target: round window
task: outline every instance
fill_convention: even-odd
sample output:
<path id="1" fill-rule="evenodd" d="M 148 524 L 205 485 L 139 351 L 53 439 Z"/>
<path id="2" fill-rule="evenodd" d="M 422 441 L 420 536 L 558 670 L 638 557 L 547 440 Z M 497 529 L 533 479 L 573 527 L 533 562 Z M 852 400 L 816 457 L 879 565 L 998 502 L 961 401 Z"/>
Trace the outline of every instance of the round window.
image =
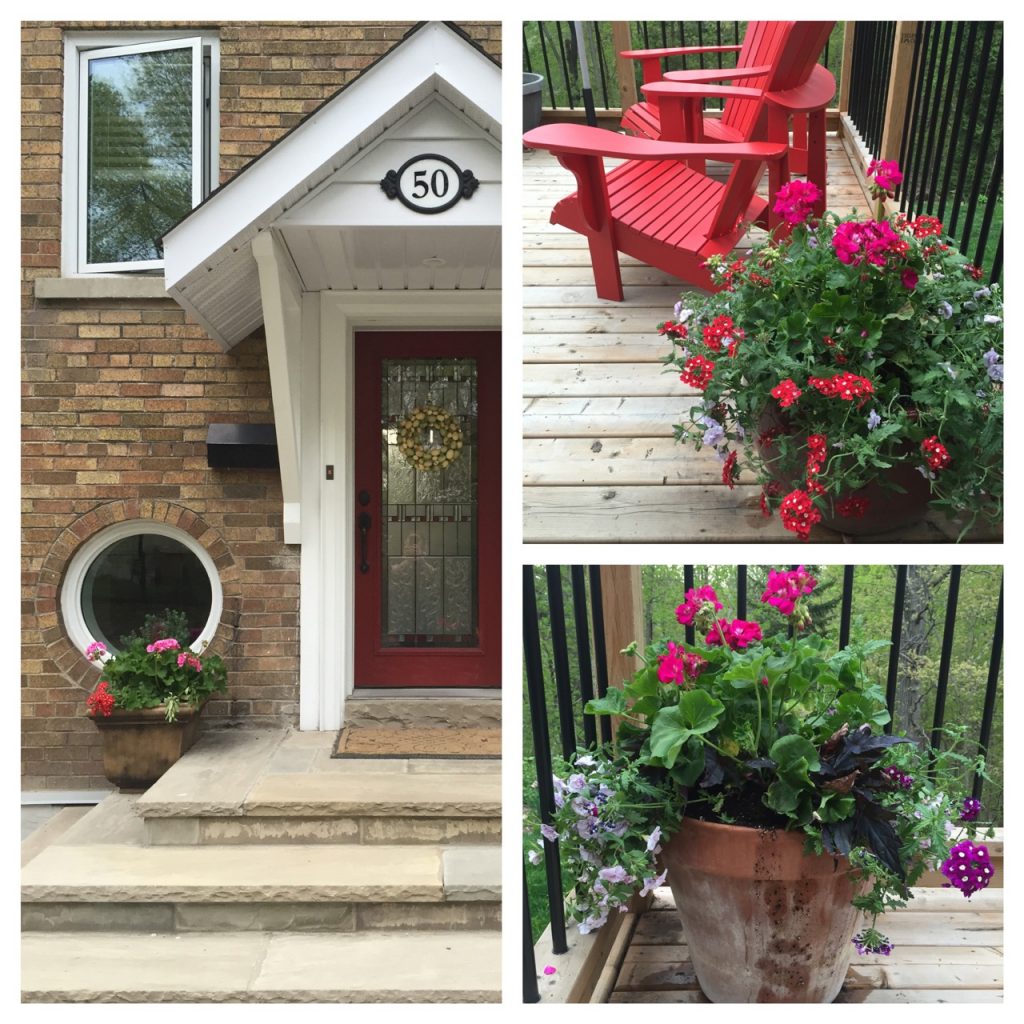
<path id="1" fill-rule="evenodd" d="M 71 561 L 62 594 L 62 609 L 70 637 L 80 651 L 96 640 L 115 652 L 123 646 L 123 639 L 145 626 L 148 620 L 165 618 L 168 611 L 185 620 L 189 642 L 197 649 L 211 639 L 219 621 L 222 604 L 219 578 L 209 554 L 191 536 L 175 528 L 153 522 L 130 522 L 111 527 L 88 540 Z"/>

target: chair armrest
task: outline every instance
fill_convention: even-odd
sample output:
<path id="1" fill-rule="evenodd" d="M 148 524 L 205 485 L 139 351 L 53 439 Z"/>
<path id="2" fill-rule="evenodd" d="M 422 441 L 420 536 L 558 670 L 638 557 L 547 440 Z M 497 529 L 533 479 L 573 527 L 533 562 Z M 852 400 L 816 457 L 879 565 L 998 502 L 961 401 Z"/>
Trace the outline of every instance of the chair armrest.
<path id="1" fill-rule="evenodd" d="M 642 60 L 654 58 L 659 59 L 674 56 L 693 54 L 739 52 L 742 48 L 742 44 L 726 46 L 686 47 L 620 51 L 619 56 L 629 59 Z"/>
<path id="2" fill-rule="evenodd" d="M 760 99 L 764 94 L 761 89 L 737 86 L 685 84 L 663 81 L 640 86 L 646 97 L 660 100 L 665 99 L 684 99 L 725 98 Z"/>
<path id="3" fill-rule="evenodd" d="M 807 81 L 803 85 L 781 91 L 765 92 L 765 100 L 767 104 L 784 110 L 791 114 L 796 113 L 806 113 L 825 108 L 835 95 L 836 87 L 834 75 L 821 65 L 815 65 Z"/>
<path id="4" fill-rule="evenodd" d="M 768 74 L 773 70 L 771 64 L 758 66 L 716 69 L 671 71 L 664 74 L 664 80 L 674 82 L 688 84 L 701 84 L 754 77 Z"/>
<path id="5" fill-rule="evenodd" d="M 550 124 L 534 129 L 523 136 L 523 142 L 531 148 L 548 150 L 553 153 L 640 160 L 680 160 L 705 159 L 729 162 L 740 160 L 772 161 L 785 157 L 788 151 L 788 144 L 779 142 L 733 143 L 684 143 L 659 141 L 623 135 L 604 129 L 574 124 Z"/>

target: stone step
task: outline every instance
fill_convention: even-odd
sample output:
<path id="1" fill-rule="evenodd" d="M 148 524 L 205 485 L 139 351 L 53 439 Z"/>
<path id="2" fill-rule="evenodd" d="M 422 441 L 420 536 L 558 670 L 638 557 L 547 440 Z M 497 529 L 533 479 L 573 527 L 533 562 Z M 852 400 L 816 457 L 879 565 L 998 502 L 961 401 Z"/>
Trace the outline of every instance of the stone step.
<path id="1" fill-rule="evenodd" d="M 25 930 L 128 930 L 163 931 L 286 930 L 346 932 L 403 928 L 496 928 L 500 926 L 501 874 L 500 847 L 364 846 L 333 847 L 324 845 L 147 847 L 131 843 L 83 845 L 56 844 L 38 854 L 22 872 L 22 923 Z"/>
<path id="2" fill-rule="evenodd" d="M 500 1001 L 501 936 L 491 931 L 312 934 L 234 932 L 222 934 L 181 935 L 121 933 L 89 934 L 58 932 L 25 934 L 22 944 L 22 999 L 27 1002 L 84 1002 L 463 1003 Z"/>
<path id="3" fill-rule="evenodd" d="M 500 760 L 330 759 L 332 737 L 325 734 L 219 730 L 210 732 L 136 802 L 135 811 L 145 823 L 146 841 L 154 845 L 216 843 L 496 843 L 500 841 Z"/>
<path id="4" fill-rule="evenodd" d="M 432 691 L 399 689 L 389 690 L 357 690 L 346 700 L 345 715 L 346 724 L 364 726 L 432 728 L 447 726 L 466 728 L 501 728 L 501 691 L 497 689 L 464 691 L 449 689 Z"/>

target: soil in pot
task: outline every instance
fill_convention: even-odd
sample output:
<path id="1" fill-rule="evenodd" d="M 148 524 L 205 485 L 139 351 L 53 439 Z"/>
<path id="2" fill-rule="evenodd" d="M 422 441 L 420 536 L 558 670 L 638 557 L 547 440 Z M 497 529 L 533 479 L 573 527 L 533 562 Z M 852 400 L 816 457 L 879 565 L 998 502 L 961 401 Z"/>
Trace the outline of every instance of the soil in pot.
<path id="1" fill-rule="evenodd" d="M 850 958 L 851 941 L 861 915 L 850 903 L 860 884 L 852 877 L 847 859 L 828 855 L 805 856 L 803 833 L 766 828 L 749 828 L 685 819 L 681 828 L 662 852 L 698 981 L 706 996 L 713 1002 L 833 1002 L 843 984 Z"/>

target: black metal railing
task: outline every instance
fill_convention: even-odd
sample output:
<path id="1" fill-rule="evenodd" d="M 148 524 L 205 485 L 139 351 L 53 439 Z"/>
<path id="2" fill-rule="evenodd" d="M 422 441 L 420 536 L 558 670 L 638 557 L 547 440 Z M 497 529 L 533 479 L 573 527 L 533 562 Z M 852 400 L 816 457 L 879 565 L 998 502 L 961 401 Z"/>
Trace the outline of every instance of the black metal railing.
<path id="1" fill-rule="evenodd" d="M 863 22 L 857 21 L 853 44 L 850 77 L 849 115 L 871 153 L 881 152 L 883 127 L 889 88 L 890 72 L 895 40 L 896 22 Z"/>
<path id="2" fill-rule="evenodd" d="M 965 255 L 977 266 L 985 268 L 990 282 L 1001 279 L 1003 259 L 1003 115 L 1002 82 L 1003 28 L 1001 22 L 918 22 L 914 30 L 912 59 L 903 124 L 888 127 L 899 134 L 898 162 L 905 178 L 896 196 L 900 209 L 911 216 L 926 214 L 937 217 Z M 857 22 L 854 38 L 848 114 L 870 155 L 895 151 L 895 144 L 883 138 L 883 127 L 895 42 L 895 22 Z"/>
<path id="3" fill-rule="evenodd" d="M 534 755 L 537 801 L 541 821 L 550 823 L 555 809 L 552 776 L 552 736 L 557 738 L 563 759 L 575 752 L 579 735 L 586 747 L 608 739 L 609 720 L 584 714 L 583 707 L 596 691 L 600 697 L 607 693 L 608 680 L 600 570 L 596 567 L 523 567 L 523 626 L 524 668 L 529 714 L 524 753 Z M 921 595 L 915 590 L 914 567 L 898 566 L 895 573 L 886 678 L 886 700 L 893 722 L 900 725 L 898 682 L 908 629 L 908 614 L 919 615 Z M 931 726 L 924 736 L 938 749 L 943 736 L 958 614 L 961 610 L 963 567 L 951 566 L 945 581 L 945 602 Z M 978 739 L 979 749 L 988 753 L 993 745 L 993 731 L 1000 686 L 1003 639 L 1003 585 L 1001 568 L 981 567 L 977 570 L 998 578 L 999 593 L 988 655 Z M 564 889 L 557 844 L 544 843 L 544 867 L 553 954 L 564 953 L 568 949 L 564 911 Z M 839 597 L 828 598 L 829 615 L 838 614 L 838 648 L 849 644 L 854 626 L 856 566 L 844 566 Z M 524 1002 L 538 1002 L 529 891 L 524 870 Z M 746 566 L 736 566 L 733 595 L 738 618 L 746 617 L 751 574 Z M 683 565 L 683 591 L 696 585 L 699 567 Z M 986 780 L 974 773 L 972 795 L 980 801 Z M 565 591 L 571 593 L 572 619 L 565 615 Z M 693 625 L 685 627 L 686 642 L 695 642 Z M 977 634 L 961 639 L 978 643 Z M 538 601 L 538 582 L 544 582 Z M 1001 753 L 1001 733 L 996 748 Z"/>
<path id="4" fill-rule="evenodd" d="M 579 52 L 572 22 L 523 22 L 523 70 L 544 75 L 545 107 L 578 109 L 583 107 Z M 742 45 L 747 22 L 739 21 L 725 22 L 640 21 L 628 23 L 632 49 Z M 620 96 L 616 48 L 612 39 L 612 22 L 594 22 L 582 23 L 595 107 L 605 110 L 618 110 Z M 736 53 L 706 53 L 666 59 L 666 70 L 721 68 L 735 67 Z M 842 26 L 837 26 L 822 52 L 821 62 L 839 77 L 842 54 Z M 637 90 L 642 83 L 642 73 L 638 62 L 633 63 Z M 707 110 L 722 109 L 722 101 L 708 100 Z"/>

